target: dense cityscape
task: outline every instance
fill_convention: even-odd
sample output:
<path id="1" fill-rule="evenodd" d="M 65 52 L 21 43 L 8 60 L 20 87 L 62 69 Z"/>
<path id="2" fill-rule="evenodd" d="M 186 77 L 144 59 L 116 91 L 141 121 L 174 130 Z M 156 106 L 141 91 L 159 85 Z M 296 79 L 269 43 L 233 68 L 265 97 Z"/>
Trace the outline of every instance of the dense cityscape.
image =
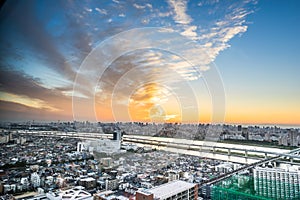
<path id="1" fill-rule="evenodd" d="M 288 197 L 295 199 L 299 197 L 300 157 L 294 156 L 288 159 L 284 157 L 244 168 L 252 163 L 234 162 L 227 160 L 220 160 L 186 154 L 182 154 L 179 150 L 170 153 L 167 149 L 160 150 L 158 145 L 147 145 L 136 142 L 125 142 L 132 133 L 154 138 L 183 138 L 194 129 L 196 136 L 193 140 L 203 140 L 209 131 L 208 124 L 184 124 L 124 123 L 57 122 L 49 123 L 31 122 L 22 123 L 1 123 L 1 160 L 0 164 L 1 172 L 0 190 L 2 199 L 59 199 L 70 198 L 105 199 L 132 199 L 153 198 L 157 199 L 178 198 L 179 193 L 185 199 L 223 199 L 222 195 L 228 195 L 230 199 L 237 195 L 241 198 L 254 198 Z M 234 125 L 210 125 L 214 127 L 222 127 L 222 131 L 216 143 L 242 143 L 249 145 L 283 149 L 287 151 L 295 149 L 299 146 L 300 133 L 299 129 L 293 128 L 266 127 Z M 289 181 L 289 191 L 285 190 L 283 194 L 274 186 L 274 193 L 267 188 L 265 183 L 258 181 L 264 173 L 282 174 L 280 181 Z M 216 182 L 210 181 L 234 171 L 238 171 L 234 175 Z M 184 188 L 176 193 L 167 194 L 173 187 Z M 259 160 L 274 159 L 274 156 L 258 158 Z M 222 154 L 222 151 L 216 151 L 212 154 Z M 102 136 L 98 140 L 91 136 Z M 67 137 L 63 134 L 72 134 Z M 77 136 L 87 136 L 81 138 Z"/>

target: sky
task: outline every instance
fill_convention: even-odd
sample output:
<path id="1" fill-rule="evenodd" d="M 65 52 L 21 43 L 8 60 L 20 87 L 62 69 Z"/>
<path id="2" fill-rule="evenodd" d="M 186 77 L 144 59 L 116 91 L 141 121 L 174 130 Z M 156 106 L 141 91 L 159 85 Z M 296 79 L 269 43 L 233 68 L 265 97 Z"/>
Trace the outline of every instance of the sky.
<path id="1" fill-rule="evenodd" d="M 141 0 L 73 1 L 31 0 L 23 1 L 11 0 L 5 2 L 0 11 L 0 121 L 24 121 L 28 120 L 43 121 L 67 121 L 80 120 L 112 122 L 119 121 L 210 123 L 300 125 L 300 50 L 299 1 L 295 0 L 251 0 L 229 1 L 207 0 L 173 0 L 151 1 Z"/>

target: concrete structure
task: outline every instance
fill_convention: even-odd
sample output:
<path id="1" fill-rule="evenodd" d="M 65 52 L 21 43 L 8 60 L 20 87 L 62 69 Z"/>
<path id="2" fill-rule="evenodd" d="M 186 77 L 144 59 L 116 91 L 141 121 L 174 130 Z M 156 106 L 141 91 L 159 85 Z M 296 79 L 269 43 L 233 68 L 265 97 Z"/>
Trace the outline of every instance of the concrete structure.
<path id="1" fill-rule="evenodd" d="M 169 182 L 172 181 L 179 180 L 180 176 L 180 174 L 178 172 L 174 171 L 168 171 L 168 178 Z"/>
<path id="2" fill-rule="evenodd" d="M 83 142 L 78 142 L 77 145 L 77 152 L 81 152 L 85 150 L 87 150 L 85 146 L 85 143 Z"/>
<path id="3" fill-rule="evenodd" d="M 158 150 L 163 150 L 171 152 L 204 157 L 212 159 L 221 160 L 230 162 L 246 164 L 250 164 L 255 163 L 264 159 L 268 157 L 275 157 L 278 155 L 286 156 L 290 156 L 296 159 L 300 160 L 300 156 L 294 155 L 287 155 L 290 150 L 267 147 L 246 145 L 225 143 L 221 143 L 208 141 L 201 141 L 173 138 L 155 137 L 132 135 L 123 135 L 123 144 L 134 144 L 140 147 L 149 147 L 154 148 Z"/>
<path id="4" fill-rule="evenodd" d="M 55 193 L 51 192 L 47 193 L 46 196 L 48 199 L 53 200 L 84 200 L 92 200 L 93 198 L 91 194 L 83 190 L 84 188 L 79 186 L 68 190 L 67 190 Z"/>
<path id="5" fill-rule="evenodd" d="M 176 181 L 170 182 L 151 189 L 139 191 L 136 192 L 136 200 L 151 200 L 158 199 L 156 200 L 175 199 L 180 199 L 193 200 L 198 198 L 198 188 L 197 184 L 190 183 L 183 181 L 178 180 Z"/>
<path id="6" fill-rule="evenodd" d="M 221 160 L 231 162 L 246 164 L 250 164 L 255 163 L 268 157 L 274 157 L 279 155 L 283 156 L 290 151 L 286 149 L 271 148 L 260 146 L 245 145 L 235 144 L 233 145 L 229 143 L 222 143 L 207 141 L 200 141 L 174 138 L 154 137 L 150 136 L 130 135 L 123 135 L 122 138 L 124 146 L 129 145 L 135 145 L 141 147 L 145 147 L 154 148 L 158 150 L 164 150 L 166 151 L 184 154 L 204 157 L 212 159 Z M 53 132 L 39 132 L 34 132 L 30 133 L 39 136 L 55 136 L 73 138 L 88 139 L 90 140 L 113 139 L 113 134 L 89 133 L 85 133 L 81 132 L 77 133 Z M 297 159 L 300 160 L 300 156 L 293 155 L 293 159 Z M 28 135 L 29 133 L 19 133 L 19 134 Z M 288 139 L 287 135 L 284 136 Z"/>
<path id="7" fill-rule="evenodd" d="M 233 170 L 233 164 L 231 163 L 223 163 L 221 164 L 220 164 L 216 166 L 215 167 L 215 171 L 221 172 L 223 173 L 227 173 Z"/>
<path id="8" fill-rule="evenodd" d="M 105 158 L 101 158 L 100 160 L 100 164 L 101 163 L 103 167 L 111 167 L 112 163 L 113 163 L 113 159 L 109 157 Z"/>
<path id="9" fill-rule="evenodd" d="M 35 188 L 39 187 L 40 185 L 40 176 L 35 172 L 31 174 L 31 178 L 30 178 L 32 186 Z"/>
<path id="10" fill-rule="evenodd" d="M 121 140 L 122 139 L 122 135 L 120 130 L 116 131 L 113 133 L 113 140 Z"/>
<path id="11" fill-rule="evenodd" d="M 300 173 L 299 169 L 295 167 L 288 166 L 285 168 L 268 168 L 256 167 L 253 172 L 254 180 L 254 188 L 258 195 L 274 199 L 300 199 Z"/>
<path id="12" fill-rule="evenodd" d="M 105 187 L 106 191 L 109 190 L 114 190 L 118 189 L 119 183 L 120 182 L 116 179 L 109 179 L 105 180 Z"/>
<path id="13" fill-rule="evenodd" d="M 102 137 L 101 139 L 92 140 L 88 140 L 84 142 L 78 142 L 77 147 L 77 152 L 81 152 L 84 150 L 91 152 L 95 151 L 101 153 L 108 153 L 106 154 L 112 153 L 116 153 L 120 151 L 121 147 L 122 135 L 120 131 L 117 131 L 113 133 L 113 138 L 111 139 L 106 138 Z"/>
<path id="14" fill-rule="evenodd" d="M 0 138 L 0 144 L 3 143 L 7 143 L 9 140 L 9 136 L 7 135 L 1 135 Z"/>
<path id="15" fill-rule="evenodd" d="M 289 129 L 288 132 L 288 137 L 290 146 L 298 146 L 299 142 L 299 134 L 300 133 L 296 132 L 297 131 L 293 129 Z"/>
<path id="16" fill-rule="evenodd" d="M 82 186 L 87 189 L 92 189 L 96 187 L 96 179 L 92 178 L 93 177 L 89 177 L 87 178 L 83 178 L 79 180 L 79 185 Z"/>
<path id="17" fill-rule="evenodd" d="M 95 194 L 94 193 L 94 198 L 92 199 L 97 200 L 105 200 L 109 198 L 110 196 L 114 194 L 114 192 L 110 190 L 106 191 L 105 191 Z"/>
<path id="18" fill-rule="evenodd" d="M 154 137 L 150 136 L 130 135 L 122 135 L 123 146 L 133 146 L 154 148 L 158 150 L 163 150 L 171 152 L 197 156 L 206 157 L 212 159 L 221 160 L 231 162 L 246 164 L 250 164 L 255 163 L 268 157 L 274 157 L 278 155 L 284 155 L 290 151 L 286 149 L 282 149 L 267 147 L 247 145 L 234 144 L 234 146 L 229 143 L 222 143 L 207 141 L 200 141 L 174 138 Z M 57 132 L 53 133 L 47 132 L 36 132 L 35 135 L 41 135 L 46 136 L 51 135 L 63 137 L 86 139 L 93 141 L 103 140 L 104 142 L 114 138 L 112 134 L 78 133 L 63 133 Z M 293 156 L 293 159 L 297 159 L 300 160 L 300 156 Z M 90 151 L 94 150 L 91 146 Z M 81 144 L 87 144 L 85 141 Z M 279 145 L 281 140 L 279 137 Z M 287 138 L 287 135 L 284 136 Z"/>

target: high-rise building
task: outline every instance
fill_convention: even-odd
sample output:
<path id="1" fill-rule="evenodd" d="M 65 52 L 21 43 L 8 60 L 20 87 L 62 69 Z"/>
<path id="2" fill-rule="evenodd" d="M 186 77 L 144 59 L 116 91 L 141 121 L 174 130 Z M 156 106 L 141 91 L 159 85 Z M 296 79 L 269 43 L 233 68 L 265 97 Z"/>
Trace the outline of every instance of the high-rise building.
<path id="1" fill-rule="evenodd" d="M 241 132 L 242 130 L 242 126 L 240 125 L 237 126 L 238 132 Z"/>
<path id="2" fill-rule="evenodd" d="M 242 127 L 242 134 L 245 138 L 245 140 L 249 140 L 249 132 L 247 127 Z"/>
<path id="3" fill-rule="evenodd" d="M 254 189 L 258 195 L 274 199 L 300 199 L 300 172 L 297 167 L 275 168 L 268 168 L 256 167 L 253 172 L 254 180 Z"/>
<path id="4" fill-rule="evenodd" d="M 295 132 L 297 131 L 293 129 L 289 129 L 288 132 L 288 137 L 290 146 L 298 146 L 298 136 L 299 136 L 298 132 Z"/>
<path id="5" fill-rule="evenodd" d="M 114 132 L 113 135 L 113 140 L 121 140 L 122 139 L 122 135 L 120 130 L 118 130 Z"/>
<path id="6" fill-rule="evenodd" d="M 136 200 L 152 200 L 157 199 L 161 200 L 172 199 L 177 199 L 196 200 L 198 197 L 198 186 L 197 184 L 189 183 L 184 181 L 178 180 L 177 180 L 159 186 L 154 188 L 145 190 L 139 191 L 136 192 Z"/>

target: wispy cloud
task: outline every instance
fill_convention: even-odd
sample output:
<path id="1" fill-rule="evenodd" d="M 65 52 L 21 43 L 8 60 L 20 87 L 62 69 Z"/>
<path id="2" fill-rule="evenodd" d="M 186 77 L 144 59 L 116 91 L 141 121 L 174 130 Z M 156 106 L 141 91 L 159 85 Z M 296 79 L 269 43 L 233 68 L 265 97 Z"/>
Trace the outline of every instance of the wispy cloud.
<path id="1" fill-rule="evenodd" d="M 106 15 L 107 15 L 107 11 L 104 9 L 103 9 L 96 7 L 95 10 L 101 14 Z"/>
<path id="2" fill-rule="evenodd" d="M 187 0 L 169 0 L 168 2 L 173 10 L 174 10 L 174 17 L 175 22 L 180 24 L 187 25 L 191 23 L 192 22 L 192 18 L 187 14 Z"/>
<path id="3" fill-rule="evenodd" d="M 117 0 L 112 0 L 113 2 L 119 4 L 121 2 Z"/>
<path id="4" fill-rule="evenodd" d="M 213 13 L 206 9 L 206 15 L 214 15 L 215 12 L 219 16 L 205 26 L 205 24 L 201 24 L 201 29 L 198 28 L 197 20 L 192 18 L 188 13 L 189 13 L 188 1 L 182 0 L 170 0 L 168 2 L 173 9 L 174 12 L 173 17 L 174 20 L 177 24 L 182 35 L 183 35 L 203 45 L 203 47 L 208 54 L 210 62 L 214 60 L 219 53 L 224 50 L 230 46 L 228 43 L 232 38 L 243 33 L 247 31 L 248 25 L 246 21 L 246 17 L 250 14 L 254 12 L 253 7 L 251 7 L 251 4 L 255 4 L 255 1 L 244 1 L 232 3 L 215 1 L 202 1 L 198 4 L 199 6 L 208 5 L 212 7 Z M 220 15 L 220 13 L 224 13 L 224 16 Z M 228 9 L 224 12 L 224 8 Z"/>
<path id="5" fill-rule="evenodd" d="M 44 101 L 39 99 L 30 98 L 26 96 L 18 95 L 9 93 L 1 92 L 0 93 L 0 100 L 3 101 L 11 102 L 21 104 L 30 107 L 40 109 L 45 109 L 49 111 L 54 112 L 58 111 L 60 110 L 56 108 L 49 105 Z"/>
<path id="6" fill-rule="evenodd" d="M 134 3 L 133 6 L 134 7 L 137 9 L 143 9 L 147 8 L 152 9 L 152 5 L 149 3 L 143 4 L 145 5 L 140 5 L 136 3 Z"/>
<path id="7" fill-rule="evenodd" d="M 229 43 L 231 39 L 237 35 L 241 35 L 241 34 L 246 32 L 248 28 L 248 25 L 246 21 L 246 17 L 250 14 L 254 12 L 253 8 L 249 8 L 247 4 L 254 4 L 254 1 L 250 1 L 246 2 L 242 2 L 235 4 L 227 5 L 228 9 L 227 13 L 223 17 L 218 19 L 213 23 L 206 29 L 202 30 L 202 34 L 199 36 L 198 41 L 203 44 L 204 47 L 210 56 L 212 61 L 213 61 L 220 52 L 230 47 Z"/>

